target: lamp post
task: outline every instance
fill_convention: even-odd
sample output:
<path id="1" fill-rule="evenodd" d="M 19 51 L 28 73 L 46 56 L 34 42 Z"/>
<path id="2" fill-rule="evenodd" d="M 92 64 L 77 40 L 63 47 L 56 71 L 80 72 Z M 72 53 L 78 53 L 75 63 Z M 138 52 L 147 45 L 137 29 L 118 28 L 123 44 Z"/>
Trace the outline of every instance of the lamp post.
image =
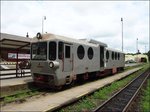
<path id="1" fill-rule="evenodd" d="M 123 18 L 121 18 L 122 26 L 122 53 L 123 51 Z"/>
<path id="2" fill-rule="evenodd" d="M 137 39 L 137 55 L 138 53 L 138 37 Z"/>
<path id="3" fill-rule="evenodd" d="M 43 16 L 42 19 L 42 35 L 44 31 L 44 20 L 46 20 L 46 16 Z"/>

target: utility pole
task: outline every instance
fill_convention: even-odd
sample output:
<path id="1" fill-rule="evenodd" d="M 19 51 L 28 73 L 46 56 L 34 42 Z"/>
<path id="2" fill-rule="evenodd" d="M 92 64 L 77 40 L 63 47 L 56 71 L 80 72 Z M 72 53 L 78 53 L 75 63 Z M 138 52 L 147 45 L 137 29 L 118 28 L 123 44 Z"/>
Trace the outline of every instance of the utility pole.
<path id="1" fill-rule="evenodd" d="M 138 58 L 138 37 L 137 40 L 137 63 L 139 61 Z"/>
<path id="2" fill-rule="evenodd" d="M 122 53 L 123 51 L 123 18 L 121 18 L 122 26 Z"/>
<path id="3" fill-rule="evenodd" d="M 146 44 L 145 46 L 145 54 L 146 52 Z"/>

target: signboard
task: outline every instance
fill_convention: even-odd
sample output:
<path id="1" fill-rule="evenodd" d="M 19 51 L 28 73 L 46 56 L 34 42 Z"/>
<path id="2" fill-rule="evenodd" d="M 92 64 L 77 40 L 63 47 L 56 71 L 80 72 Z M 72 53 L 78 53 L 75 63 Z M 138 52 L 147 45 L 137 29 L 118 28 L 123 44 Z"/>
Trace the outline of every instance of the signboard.
<path id="1" fill-rule="evenodd" d="M 16 59 L 17 55 L 16 53 L 8 53 L 8 59 Z"/>
<path id="2" fill-rule="evenodd" d="M 18 57 L 18 59 L 30 59 L 30 54 L 20 54 L 19 52 Z M 17 53 L 8 53 L 8 59 L 17 59 Z"/>

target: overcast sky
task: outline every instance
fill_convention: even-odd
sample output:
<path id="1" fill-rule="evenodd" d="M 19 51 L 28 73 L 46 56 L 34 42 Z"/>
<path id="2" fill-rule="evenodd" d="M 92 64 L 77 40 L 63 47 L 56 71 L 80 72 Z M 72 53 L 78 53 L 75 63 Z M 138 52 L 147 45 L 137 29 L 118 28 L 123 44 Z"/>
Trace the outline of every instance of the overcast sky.
<path id="1" fill-rule="evenodd" d="M 123 19 L 124 52 L 129 52 L 136 53 L 136 41 L 138 37 L 138 45 L 140 52 L 144 52 L 149 50 L 149 1 L 124 1 L 120 2 L 116 1 L 105 1 L 107 2 L 99 1 L 43 1 L 13 1 L 14 2 L 8 1 L 1 1 L 1 32 L 4 33 L 14 34 L 16 35 L 25 36 L 27 32 L 31 38 L 37 34 L 37 32 L 42 32 L 42 17 L 46 15 L 46 20 L 44 20 L 44 32 L 56 34 L 66 36 L 71 38 L 80 39 L 84 38 L 93 39 L 106 43 L 109 47 L 121 50 L 122 45 L 122 41 L 121 16 Z"/>

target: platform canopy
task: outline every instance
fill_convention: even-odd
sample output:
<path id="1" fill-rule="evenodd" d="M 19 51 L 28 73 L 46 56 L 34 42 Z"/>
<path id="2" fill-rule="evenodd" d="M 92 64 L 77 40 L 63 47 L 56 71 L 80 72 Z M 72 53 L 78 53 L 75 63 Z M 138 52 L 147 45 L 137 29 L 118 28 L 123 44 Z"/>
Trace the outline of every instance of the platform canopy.
<path id="1" fill-rule="evenodd" d="M 31 38 L 20 36 L 3 33 L 0 33 L 0 47 L 2 48 L 6 48 L 21 49 L 30 49 L 30 46 Z"/>

